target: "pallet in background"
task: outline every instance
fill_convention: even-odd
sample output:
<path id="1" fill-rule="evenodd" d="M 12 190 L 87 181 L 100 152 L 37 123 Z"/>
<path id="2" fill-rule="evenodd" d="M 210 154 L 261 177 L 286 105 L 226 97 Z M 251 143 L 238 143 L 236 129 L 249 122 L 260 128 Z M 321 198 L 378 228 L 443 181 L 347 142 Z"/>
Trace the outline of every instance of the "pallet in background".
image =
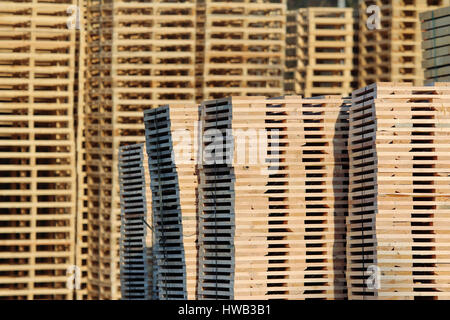
<path id="1" fill-rule="evenodd" d="M 66 28 L 67 8 L 77 1 L 50 1 L 1 1 L 0 6 L 0 102 L 0 198 L 0 247 L 0 299 L 50 299 L 65 300 L 74 298 L 74 290 L 65 284 L 71 275 L 75 278 L 78 272 L 75 266 L 76 178 L 74 116 L 75 49 L 76 45 L 75 30 Z"/>

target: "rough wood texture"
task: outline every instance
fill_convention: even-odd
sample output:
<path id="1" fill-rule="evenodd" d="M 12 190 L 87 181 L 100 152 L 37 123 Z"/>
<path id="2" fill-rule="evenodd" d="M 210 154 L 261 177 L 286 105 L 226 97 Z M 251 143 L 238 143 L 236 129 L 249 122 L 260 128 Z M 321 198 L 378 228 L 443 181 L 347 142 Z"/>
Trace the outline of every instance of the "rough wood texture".
<path id="1" fill-rule="evenodd" d="M 286 4 L 285 0 L 264 0 L 256 2 L 244 0 L 230 2 L 223 0 L 219 1 L 205 0 L 204 4 L 198 4 L 198 30 L 199 34 L 198 47 L 204 54 L 197 59 L 199 64 L 197 77 L 198 101 L 218 98 L 235 95 L 250 96 L 255 95 L 280 96 L 283 92 L 283 79 L 285 36 L 285 18 Z"/>
<path id="2" fill-rule="evenodd" d="M 195 299 L 197 279 L 197 258 L 198 254 L 197 243 L 197 176 L 196 178 L 198 108 L 196 105 L 175 104 L 154 109 L 149 109 L 144 112 L 144 117 L 146 132 L 146 142 L 148 157 L 148 163 L 151 179 L 153 226 L 156 240 L 153 248 L 155 263 L 154 283 L 158 290 L 155 294 L 156 299 Z"/>
<path id="3" fill-rule="evenodd" d="M 450 242 L 449 209 L 450 189 L 449 185 L 450 149 L 449 139 L 450 135 L 450 83 L 438 83 L 434 86 L 418 87 L 403 83 L 379 83 L 357 90 L 353 93 L 350 114 L 349 144 L 350 174 L 349 215 L 347 225 L 347 278 L 349 299 L 450 299 L 450 282 L 448 267 Z M 372 268 L 379 268 L 379 288 L 371 281 L 377 276 Z"/>
<path id="4" fill-rule="evenodd" d="M 119 169 L 121 216 L 120 260 L 121 295 L 122 299 L 141 300 L 148 300 L 154 298 L 153 294 L 157 291 L 153 286 L 153 265 L 152 244 L 153 246 L 151 199 L 150 178 L 147 153 L 145 148 L 145 144 L 136 144 L 132 145 L 124 146 L 119 149 Z"/>
<path id="5" fill-rule="evenodd" d="M 441 82 L 450 82 L 450 6 L 439 9 L 419 14 L 422 22 L 422 36 L 423 40 L 422 44 L 423 52 L 423 66 L 425 70 L 425 79 L 428 84 L 436 81 Z"/>
<path id="6" fill-rule="evenodd" d="M 74 291 L 65 284 L 68 279 L 68 268 L 75 264 L 76 167 L 75 160 L 74 112 L 75 50 L 76 46 L 75 31 L 66 27 L 67 7 L 77 1 L 7 1 L 0 1 L 0 204 L 0 299 L 72 299 Z"/>
<path id="7" fill-rule="evenodd" d="M 356 86 L 356 57 L 354 52 L 355 40 L 355 21 L 353 8 L 332 8 L 310 7 L 288 13 L 287 47 L 286 66 L 285 85 L 287 89 L 286 94 L 293 93 L 309 97 L 331 94 L 349 95 Z"/>
<path id="8" fill-rule="evenodd" d="M 419 15 L 422 12 L 450 5 L 450 0 L 427 1 L 423 0 L 361 0 L 359 7 L 359 25 L 360 29 L 359 38 L 359 88 L 364 87 L 376 82 L 409 82 L 415 85 L 423 85 L 424 79 L 424 71 L 422 65 L 422 54 L 421 45 L 422 39 Z M 381 11 L 381 29 L 370 30 L 367 25 L 368 19 L 373 13 L 367 13 L 366 8 L 372 5 L 377 5 Z"/>
<path id="9" fill-rule="evenodd" d="M 341 299 L 346 297 L 346 287 L 344 275 L 345 243 L 345 225 L 347 178 L 346 138 L 348 103 L 337 97 L 306 99 L 296 96 L 272 99 L 257 96 L 253 97 L 236 97 L 203 102 L 201 109 L 201 116 L 203 136 L 202 150 L 210 150 L 220 131 L 228 143 L 223 147 L 225 158 L 217 157 L 218 148 L 213 158 L 204 158 L 199 167 L 199 264 L 198 299 Z"/>
<path id="10" fill-rule="evenodd" d="M 88 180 L 89 257 L 88 264 L 88 293 L 90 299 L 120 299 L 119 264 L 119 242 L 120 214 L 117 151 L 120 146 L 144 141 L 144 130 L 142 110 L 174 102 L 194 102 L 195 88 L 194 62 L 195 56 L 195 1 L 153 1 L 149 2 L 120 0 L 106 3 L 102 1 L 87 0 L 87 23 L 86 40 L 88 44 L 87 50 L 85 119 L 86 141 L 86 169 Z"/>

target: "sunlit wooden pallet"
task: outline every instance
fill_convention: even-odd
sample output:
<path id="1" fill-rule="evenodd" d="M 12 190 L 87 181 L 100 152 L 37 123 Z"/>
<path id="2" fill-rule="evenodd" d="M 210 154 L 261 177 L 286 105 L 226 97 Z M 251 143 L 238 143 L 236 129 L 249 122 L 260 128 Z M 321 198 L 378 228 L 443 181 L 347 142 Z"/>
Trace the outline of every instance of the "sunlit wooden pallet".
<path id="1" fill-rule="evenodd" d="M 196 294 L 197 272 L 197 216 L 196 203 L 197 179 L 195 175 L 197 152 L 196 148 L 197 142 L 198 107 L 194 105 L 172 105 L 144 111 L 147 151 L 149 159 L 148 163 L 151 178 L 153 223 L 156 240 L 153 249 L 156 267 L 155 282 L 158 288 L 158 299 L 194 299 Z"/>
<path id="2" fill-rule="evenodd" d="M 298 10 L 296 14 L 297 28 L 297 48 L 296 52 L 297 64 L 295 79 L 297 93 L 307 97 L 327 95 L 331 94 L 348 96 L 356 86 L 356 70 L 354 49 L 355 45 L 355 20 L 353 8 L 333 8 L 311 7 Z"/>
<path id="3" fill-rule="evenodd" d="M 308 186 L 305 173 L 307 153 L 311 127 L 319 128 L 320 122 L 324 122 L 323 138 L 333 140 L 334 135 L 345 135 L 347 128 L 346 108 L 341 97 L 330 97 L 314 99 L 303 99 L 297 96 L 270 99 L 256 95 L 255 97 L 236 97 L 202 102 L 201 113 L 204 149 L 210 149 L 210 134 L 217 135 L 217 129 L 228 136 L 228 144 L 223 148 L 234 151 L 225 163 L 210 162 L 208 157 L 199 163 L 199 299 L 280 299 L 293 298 L 300 299 L 319 298 L 337 299 L 346 297 L 344 273 L 345 249 L 346 164 L 345 143 L 341 142 L 338 147 L 343 153 L 338 156 L 339 175 L 330 170 L 322 175 L 326 188 L 332 187 L 334 175 L 339 180 L 334 182 L 337 191 L 329 190 L 315 198 L 310 197 L 313 186 Z M 322 213 L 311 208 L 321 201 L 330 207 Z M 334 156 L 332 152 L 327 164 L 332 165 Z M 317 151 L 322 153 L 323 146 L 318 146 Z M 340 133 L 335 133 L 336 122 L 339 129 Z M 313 227 L 317 222 L 321 226 Z"/>
<path id="4" fill-rule="evenodd" d="M 263 95 L 272 96 L 280 96 L 283 92 L 283 80 L 285 37 L 285 22 L 286 0 L 251 2 L 240 0 L 236 2 L 206 0 L 202 12 L 203 17 L 197 17 L 203 20 L 202 27 L 202 34 L 204 34 L 203 46 L 204 54 L 202 59 L 201 76 L 198 85 L 202 91 L 200 101 L 238 95 L 245 96 Z"/>
<path id="5" fill-rule="evenodd" d="M 1 17 L 0 38 L 0 182 L 1 189 L 0 214 L 0 244 L 2 248 L 0 254 L 0 299 L 73 299 L 74 289 L 66 284 L 75 271 L 75 234 L 76 180 L 74 114 L 75 49 L 76 43 L 75 31 L 66 27 L 66 9 L 77 1 L 67 1 L 63 4 L 58 1 L 1 1 L 0 6 Z"/>
<path id="6" fill-rule="evenodd" d="M 349 299 L 448 299 L 447 289 L 448 281 L 447 271 L 450 226 L 446 221 L 449 214 L 450 187 L 448 181 L 448 169 L 450 165 L 450 132 L 448 126 L 450 106 L 450 83 L 438 83 L 434 86 L 420 87 L 399 83 L 378 83 L 353 92 L 350 114 L 349 145 L 350 171 L 349 215 L 347 225 L 347 275 Z M 379 287 L 373 285 L 372 279 L 379 278 Z M 377 277 L 377 267 L 380 273 Z"/>

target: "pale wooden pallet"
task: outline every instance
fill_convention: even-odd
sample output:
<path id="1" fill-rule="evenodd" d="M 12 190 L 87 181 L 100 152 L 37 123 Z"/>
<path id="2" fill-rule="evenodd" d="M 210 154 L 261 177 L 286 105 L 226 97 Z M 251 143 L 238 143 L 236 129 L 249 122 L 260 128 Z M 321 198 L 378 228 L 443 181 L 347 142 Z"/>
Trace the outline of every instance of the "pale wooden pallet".
<path id="1" fill-rule="evenodd" d="M 343 112 L 339 127 L 344 133 L 347 129 L 345 111 L 340 110 L 343 100 L 339 97 L 304 99 L 298 96 L 271 99 L 258 96 L 254 97 L 237 97 L 208 101 L 202 104 L 202 130 L 218 129 L 224 132 L 228 130 L 261 130 L 266 138 L 266 143 L 271 154 L 264 154 L 264 163 L 253 163 L 247 157 L 243 162 L 238 158 L 244 153 L 256 152 L 258 143 L 252 141 L 241 151 L 239 144 L 238 131 L 232 131 L 236 136 L 229 137 L 234 144 L 225 147 L 234 149 L 234 156 L 227 164 L 199 163 L 199 282 L 198 299 L 278 299 L 282 298 L 311 299 L 338 299 L 346 297 L 344 273 L 345 245 L 345 209 L 338 206 L 346 203 L 345 195 L 346 177 L 335 184 L 343 187 L 338 193 L 328 192 L 325 196 L 330 196 L 330 201 L 324 200 L 330 208 L 326 218 L 321 217 L 322 231 L 305 227 L 316 218 L 309 217 L 306 203 L 314 203 L 305 184 L 305 166 L 302 162 L 302 148 L 308 149 L 305 138 L 309 121 L 311 107 L 320 112 L 311 115 L 326 123 L 327 129 L 320 132 L 329 137 L 334 137 L 337 114 Z M 328 187 L 333 185 L 332 179 L 324 179 Z M 256 132 L 247 131 L 248 137 L 255 137 Z M 346 155 L 339 156 L 340 161 L 346 161 Z M 203 147 L 208 148 L 208 140 L 204 140 Z M 326 116 L 327 112 L 334 113 L 336 117 Z M 279 130 L 281 137 L 277 137 L 274 130 Z M 340 208 L 334 211 L 333 202 Z M 339 243 L 340 249 L 335 249 L 335 243 Z M 333 254 L 338 257 L 333 264 Z M 328 176 L 333 177 L 333 169 Z M 345 150 L 345 143 L 340 146 Z"/>
<path id="2" fill-rule="evenodd" d="M 356 22 L 352 8 L 334 8 L 310 7 L 296 11 L 297 33 L 297 47 L 296 54 L 297 64 L 294 82 L 296 93 L 305 97 L 320 96 L 330 94 L 348 96 L 356 86 L 356 70 L 354 48 L 356 46 L 355 39 L 356 32 L 355 28 Z"/>
<path id="3" fill-rule="evenodd" d="M 446 263 L 449 257 L 447 249 L 450 245 L 449 227 L 444 218 L 450 213 L 446 205 L 450 197 L 450 189 L 447 180 L 450 157 L 449 130 L 446 126 L 450 108 L 450 83 L 438 83 L 434 86 L 420 87 L 399 83 L 378 83 L 353 92 L 350 120 L 349 140 L 350 170 L 349 216 L 347 224 L 347 280 L 350 299 L 448 299 L 447 288 L 448 279 Z M 364 283 L 372 274 L 367 269 L 371 264 L 381 269 L 380 289 L 372 289 Z"/>
<path id="4" fill-rule="evenodd" d="M 157 299 L 194 299 L 196 294 L 197 272 L 197 241 L 196 182 L 195 169 L 197 136 L 198 106 L 185 104 L 160 107 L 155 109 L 149 109 L 144 112 L 144 118 L 146 130 L 146 142 L 149 159 L 148 163 L 150 172 L 153 203 L 152 205 L 155 236 L 154 254 L 156 267 L 156 272 L 154 280 L 158 288 Z"/>
<path id="5" fill-rule="evenodd" d="M 153 243 L 152 224 L 151 195 L 147 153 L 145 149 L 145 144 L 132 145 L 124 146 L 119 149 L 119 174 L 121 202 L 121 226 L 120 249 L 120 263 L 121 293 L 122 299 L 143 300 L 147 300 L 152 299 L 157 291 L 153 284 L 153 262 L 152 247 Z"/>
<path id="6" fill-rule="evenodd" d="M 74 112 L 75 51 L 76 43 L 75 31 L 66 28 L 66 8 L 77 1 L 67 1 L 63 4 L 57 1 L 46 1 L 46 3 L 14 1 L 1 1 L 0 6 L 1 15 L 0 40 L 0 176 L 1 193 L 0 216 L 2 223 L 0 230 L 2 251 L 0 255 L 0 299 L 74 299 L 74 290 L 65 285 L 69 277 L 68 268 L 75 265 L 76 167 L 75 157 Z"/>
<path id="7" fill-rule="evenodd" d="M 388 1 L 374 0 L 362 0 L 359 5 L 359 48 L 358 87 L 362 88 L 376 82 L 409 82 L 415 85 L 422 85 L 424 81 L 424 70 L 422 66 L 422 53 L 421 46 L 422 38 L 419 14 L 428 10 L 450 5 L 450 0 L 441 0 L 429 5 L 427 1 L 415 1 L 413 5 L 392 0 Z M 367 13 L 367 8 L 371 5 L 376 5 L 382 9 L 381 18 L 381 30 L 372 30 L 367 27 L 368 18 L 374 13 Z"/>
<path id="8" fill-rule="evenodd" d="M 194 0 L 181 3 L 126 1 L 118 0 L 113 4 L 87 0 L 86 21 L 86 98 L 85 102 L 86 164 L 88 195 L 88 245 L 90 254 L 88 261 L 88 294 L 91 299 L 120 299 L 119 262 L 119 219 L 120 214 L 118 173 L 116 169 L 118 164 L 117 151 L 120 146 L 143 142 L 145 138 L 142 111 L 177 101 L 191 103 L 195 102 L 195 20 L 196 14 Z"/>
<path id="9" fill-rule="evenodd" d="M 244 0 L 236 2 L 218 2 L 210 0 L 206 0 L 199 13 L 203 16 L 197 18 L 203 20 L 198 30 L 204 38 L 198 42 L 202 43 L 204 52 L 199 69 L 200 76 L 198 77 L 199 101 L 236 95 L 249 96 L 259 95 L 278 96 L 283 93 L 283 80 L 285 37 L 285 22 L 286 0 L 271 1 L 265 0 L 255 3 Z"/>

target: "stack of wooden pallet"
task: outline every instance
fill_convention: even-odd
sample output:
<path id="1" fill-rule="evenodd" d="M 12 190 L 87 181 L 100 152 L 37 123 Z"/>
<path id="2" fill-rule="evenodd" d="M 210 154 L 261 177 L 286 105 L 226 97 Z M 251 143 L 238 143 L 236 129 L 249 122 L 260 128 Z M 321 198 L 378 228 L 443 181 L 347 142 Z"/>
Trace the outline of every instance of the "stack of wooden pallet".
<path id="1" fill-rule="evenodd" d="M 153 223 L 155 238 L 153 246 L 156 273 L 154 280 L 158 290 L 157 299 L 194 299 L 197 280 L 197 194 L 197 178 L 195 174 L 197 154 L 197 137 L 198 107 L 194 105 L 170 105 L 144 111 L 144 117 L 146 132 L 146 142 L 148 157 L 148 163 L 151 179 Z"/>
<path id="2" fill-rule="evenodd" d="M 297 54 L 299 38 L 298 37 L 298 23 L 297 19 L 298 11 L 296 10 L 291 10 L 286 13 L 286 38 L 285 57 L 284 80 L 284 94 L 287 95 L 300 94 L 300 91 L 296 82 L 295 79 L 297 72 L 297 68 L 299 64 Z"/>
<path id="3" fill-rule="evenodd" d="M 450 0 L 427 1 L 423 0 L 362 0 L 359 6 L 359 70 L 358 75 L 360 88 L 376 82 L 410 82 L 416 85 L 423 85 L 424 75 L 422 64 L 422 55 L 421 44 L 422 40 L 419 14 L 422 12 L 450 5 Z M 371 10 L 366 10 L 372 6 Z"/>
<path id="4" fill-rule="evenodd" d="M 357 90 L 353 94 L 350 115 L 349 145 L 350 171 L 349 216 L 347 224 L 347 275 L 349 299 L 450 299 L 449 287 L 450 281 L 448 268 L 450 240 L 450 227 L 448 221 L 450 214 L 448 203 L 450 198 L 449 175 L 449 160 L 450 83 L 440 83 L 427 87 L 415 87 L 409 84 L 379 83 Z"/>
<path id="5" fill-rule="evenodd" d="M 309 99 L 294 96 L 282 98 L 270 99 L 263 97 L 237 97 L 203 102 L 201 109 L 202 150 L 207 151 L 199 165 L 199 260 L 198 299 L 338 299 L 346 297 L 346 286 L 344 277 L 346 192 L 347 187 L 345 143 L 348 102 L 338 97 Z"/>
<path id="6" fill-rule="evenodd" d="M 199 48 L 202 48 L 203 56 L 199 61 L 202 65 L 199 69 L 198 86 L 201 91 L 198 96 L 201 101 L 236 95 L 250 96 L 255 95 L 280 96 L 283 92 L 283 79 L 285 36 L 285 22 L 286 0 L 262 0 L 257 2 L 241 0 L 231 2 L 226 0 L 205 0 L 204 4 L 200 4 L 199 13 L 203 15 L 198 17 L 199 25 L 203 29 L 198 31 L 202 38 L 199 42 Z"/>
<path id="7" fill-rule="evenodd" d="M 70 10 L 72 27 L 75 28 L 77 43 L 75 54 L 75 90 L 75 106 L 74 110 L 76 137 L 76 164 L 77 194 L 76 198 L 77 202 L 76 210 L 76 249 L 75 262 L 76 266 L 80 268 L 80 288 L 75 291 L 77 300 L 86 300 L 88 297 L 87 291 L 88 257 L 88 239 L 89 235 L 88 216 L 88 190 L 86 169 L 85 126 L 84 118 L 86 109 L 85 102 L 85 94 L 86 84 L 85 77 L 86 61 L 85 57 L 87 44 L 85 36 L 86 26 L 85 22 L 86 0 L 78 0 L 78 7 L 72 6 Z"/>
<path id="8" fill-rule="evenodd" d="M 420 16 L 422 23 L 422 36 L 423 40 L 422 44 L 423 52 L 423 66 L 425 70 L 425 76 L 426 82 L 430 83 L 436 81 L 450 81 L 450 35 L 449 31 L 450 25 L 450 7 L 447 7 L 422 13 Z"/>
<path id="9" fill-rule="evenodd" d="M 148 160 L 145 148 L 145 144 L 135 144 L 133 145 L 124 146 L 119 149 L 119 178 L 120 184 L 121 218 L 120 261 L 121 293 L 123 299 L 138 299 L 147 300 L 153 298 L 157 291 L 153 286 L 153 275 L 152 234 L 151 229 L 152 224 L 150 178 L 148 167 Z"/>
<path id="10" fill-rule="evenodd" d="M 76 188 L 75 171 L 74 100 L 75 30 L 66 28 L 66 8 L 77 1 L 17 1 L 7 0 L 0 3 L 0 196 L 0 299 L 73 299 L 73 288 L 66 285 L 71 273 L 74 280 L 79 273 L 70 267 L 74 265 Z"/>
<path id="11" fill-rule="evenodd" d="M 173 1 L 157 0 L 146 2 L 138 0 L 126 0 L 108 1 L 86 0 L 86 39 L 87 43 L 86 62 L 86 91 L 84 125 L 86 137 L 86 155 L 88 230 L 89 255 L 88 264 L 88 294 L 90 299 L 120 299 L 119 264 L 119 240 L 120 216 L 117 149 L 121 146 L 145 141 L 142 111 L 176 101 L 194 103 L 195 95 L 195 1 Z"/>
<path id="12" fill-rule="evenodd" d="M 312 7 L 297 10 L 297 56 L 298 64 L 295 79 L 299 93 L 306 97 L 334 94 L 349 95 L 356 86 L 356 74 L 354 59 L 354 52 L 355 20 L 352 8 L 329 8 Z"/>

